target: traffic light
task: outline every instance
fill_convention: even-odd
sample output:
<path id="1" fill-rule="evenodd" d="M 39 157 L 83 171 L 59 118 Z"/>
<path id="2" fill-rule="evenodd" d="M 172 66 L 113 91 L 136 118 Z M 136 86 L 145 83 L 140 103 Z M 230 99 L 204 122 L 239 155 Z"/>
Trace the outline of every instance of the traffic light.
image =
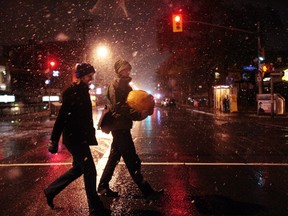
<path id="1" fill-rule="evenodd" d="M 270 70 L 269 65 L 263 64 L 262 67 L 262 72 L 266 73 L 267 72 Z"/>
<path id="2" fill-rule="evenodd" d="M 56 64 L 56 62 L 52 60 L 52 61 L 49 62 L 50 67 L 53 68 L 54 68 L 54 67 Z"/>
<path id="3" fill-rule="evenodd" d="M 172 17 L 173 28 L 173 32 L 182 32 L 183 30 L 183 23 L 182 14 L 173 14 Z"/>
<path id="4" fill-rule="evenodd" d="M 264 75 L 272 72 L 274 71 L 274 69 L 273 64 L 265 63 L 261 64 L 260 63 L 260 68 L 259 68 L 261 72 L 262 76 L 262 77 L 266 76 Z"/>

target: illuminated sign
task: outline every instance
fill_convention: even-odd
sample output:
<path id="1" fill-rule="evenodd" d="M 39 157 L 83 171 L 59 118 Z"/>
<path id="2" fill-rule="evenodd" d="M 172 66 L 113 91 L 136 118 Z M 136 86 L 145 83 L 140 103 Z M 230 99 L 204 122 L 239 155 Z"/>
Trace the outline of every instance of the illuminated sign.
<path id="1" fill-rule="evenodd" d="M 285 70 L 284 71 L 284 76 L 282 78 L 283 81 L 288 81 L 288 69 L 287 69 Z"/>
<path id="2" fill-rule="evenodd" d="M 214 86 L 214 89 L 227 89 L 231 87 L 227 85 L 217 85 L 219 86 Z"/>
<path id="3" fill-rule="evenodd" d="M 1 83 L 0 86 L 1 91 L 2 90 L 6 90 L 6 84 L 5 83 Z"/>
<path id="4" fill-rule="evenodd" d="M 58 70 L 53 70 L 52 72 L 52 76 L 55 77 L 59 77 L 60 75 L 60 71 Z"/>
<path id="5" fill-rule="evenodd" d="M 243 66 L 243 70 L 252 71 L 258 69 L 254 66 L 250 65 L 251 66 Z"/>
<path id="6" fill-rule="evenodd" d="M 242 80 L 244 81 L 251 82 L 255 81 L 255 74 L 251 72 L 247 72 L 249 71 L 242 73 Z"/>
<path id="7" fill-rule="evenodd" d="M 102 92 L 101 88 L 96 88 L 96 94 L 98 95 L 102 94 Z"/>
<path id="8" fill-rule="evenodd" d="M 13 95 L 0 95 L 0 102 L 2 103 L 15 102 L 15 96 Z"/>
<path id="9" fill-rule="evenodd" d="M 60 97 L 58 96 L 43 96 L 42 99 L 43 102 L 55 102 L 60 100 Z"/>

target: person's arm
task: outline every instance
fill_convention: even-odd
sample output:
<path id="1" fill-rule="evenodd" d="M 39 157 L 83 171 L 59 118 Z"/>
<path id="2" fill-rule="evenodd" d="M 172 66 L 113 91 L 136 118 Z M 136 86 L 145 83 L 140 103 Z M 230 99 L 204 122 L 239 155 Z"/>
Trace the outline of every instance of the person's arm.
<path id="1" fill-rule="evenodd" d="M 132 120 L 135 121 L 141 121 L 145 119 L 149 114 L 149 111 L 148 110 L 144 110 L 141 112 L 138 111 L 134 109 L 130 108 L 130 110 L 128 111 L 130 111 L 129 115 Z"/>
<path id="2" fill-rule="evenodd" d="M 51 136 L 49 145 L 48 146 L 48 151 L 52 153 L 57 153 L 58 149 L 58 145 L 62 132 L 69 117 L 70 114 L 71 116 L 71 99 L 68 93 L 66 92 L 64 92 L 62 99 L 62 105 L 60 109 L 54 125 L 53 128 Z"/>

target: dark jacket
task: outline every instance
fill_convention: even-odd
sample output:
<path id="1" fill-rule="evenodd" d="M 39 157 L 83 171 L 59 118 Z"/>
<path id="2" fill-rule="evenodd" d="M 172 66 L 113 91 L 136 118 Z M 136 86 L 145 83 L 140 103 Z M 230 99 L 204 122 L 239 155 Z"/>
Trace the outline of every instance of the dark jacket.
<path id="1" fill-rule="evenodd" d="M 141 118 L 141 113 L 129 107 L 126 103 L 127 97 L 129 93 L 132 89 L 129 83 L 131 80 L 131 78 L 116 78 L 109 86 L 107 92 L 107 97 L 110 103 L 111 109 L 113 113 L 114 119 L 113 123 L 112 130 L 127 129 L 131 129 L 133 125 L 133 121 L 143 120 Z"/>
<path id="2" fill-rule="evenodd" d="M 65 90 L 62 98 L 63 102 L 61 107 L 57 118 L 52 131 L 51 140 L 58 142 L 62 132 L 63 143 L 66 145 L 78 145 L 82 144 L 93 145 L 97 145 L 97 141 L 95 135 L 95 129 L 93 125 L 92 111 L 92 107 L 89 92 L 88 86 L 84 83 L 81 82 L 78 84 L 75 83 Z"/>

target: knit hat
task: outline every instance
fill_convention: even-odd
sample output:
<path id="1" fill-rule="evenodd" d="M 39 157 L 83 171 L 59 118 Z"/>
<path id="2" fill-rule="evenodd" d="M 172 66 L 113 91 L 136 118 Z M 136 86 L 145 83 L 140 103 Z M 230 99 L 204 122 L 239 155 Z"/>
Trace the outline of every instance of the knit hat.
<path id="1" fill-rule="evenodd" d="M 80 78 L 86 75 L 91 73 L 95 73 L 96 72 L 93 66 L 87 63 L 82 63 L 77 65 L 75 75 L 76 73 L 76 78 Z"/>
<path id="2" fill-rule="evenodd" d="M 119 72 L 125 69 L 130 69 L 131 71 L 132 67 L 128 61 L 124 60 L 119 60 L 115 63 L 114 67 L 116 74 L 117 74 L 121 73 Z"/>

